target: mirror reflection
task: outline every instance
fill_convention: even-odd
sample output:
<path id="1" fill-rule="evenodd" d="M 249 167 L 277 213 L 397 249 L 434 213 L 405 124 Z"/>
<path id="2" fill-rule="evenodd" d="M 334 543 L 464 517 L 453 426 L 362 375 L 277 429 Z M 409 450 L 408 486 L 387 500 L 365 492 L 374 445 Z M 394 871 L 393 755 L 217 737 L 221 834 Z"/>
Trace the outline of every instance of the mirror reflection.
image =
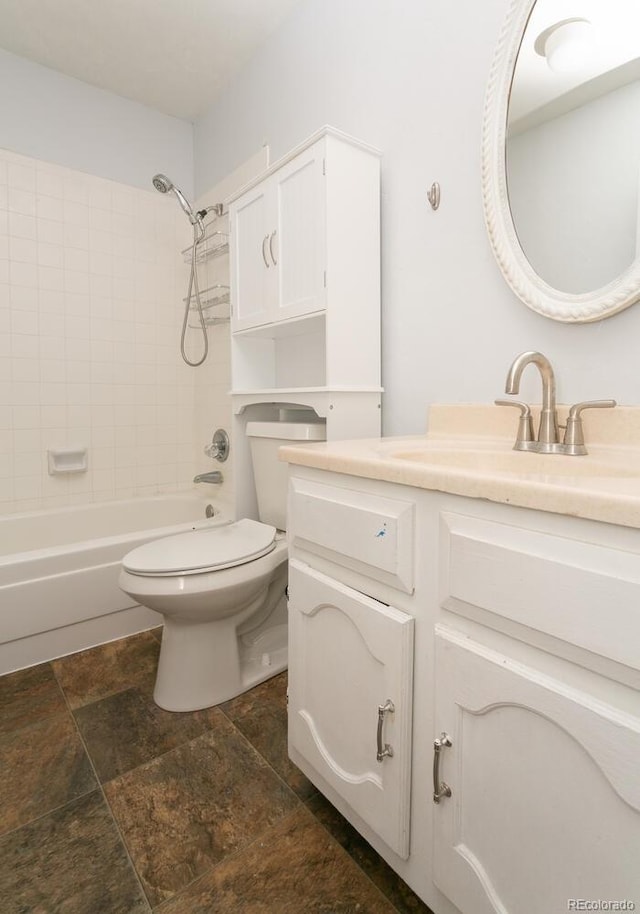
<path id="1" fill-rule="evenodd" d="M 640 3 L 630 0 L 536 0 L 518 54 L 509 100 L 506 145 L 506 175 L 511 214 L 522 250 L 537 274 L 553 288 L 566 293 L 588 293 L 612 283 L 633 264 L 639 252 L 640 110 Z"/>

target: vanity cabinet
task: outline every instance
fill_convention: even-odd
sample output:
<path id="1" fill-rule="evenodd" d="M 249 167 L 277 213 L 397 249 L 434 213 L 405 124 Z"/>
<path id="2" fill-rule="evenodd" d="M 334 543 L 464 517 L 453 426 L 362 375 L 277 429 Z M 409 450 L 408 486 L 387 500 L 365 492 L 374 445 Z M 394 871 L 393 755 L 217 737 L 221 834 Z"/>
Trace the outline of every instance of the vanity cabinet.
<path id="1" fill-rule="evenodd" d="M 572 900 L 640 903 L 640 531 L 632 529 L 301 466 L 290 466 L 290 554 L 292 567 L 289 716 L 291 757 L 436 914 L 550 914 L 571 909 Z M 397 843 L 398 822 L 389 830 L 386 807 L 379 820 L 357 794 L 366 770 L 380 770 L 355 748 L 374 725 L 361 723 L 395 694 L 385 661 L 375 660 L 369 626 L 381 637 L 376 650 L 391 650 L 390 670 L 398 663 L 393 632 L 412 629 L 413 655 L 405 632 L 404 660 L 410 724 L 408 785 L 400 795 L 408 799 L 408 843 Z M 384 507 L 390 542 L 376 554 L 375 533 L 385 528 L 367 521 Z M 398 719 L 385 721 L 386 741 L 396 746 Z M 393 768 L 384 759 L 380 792 L 391 787 Z"/>

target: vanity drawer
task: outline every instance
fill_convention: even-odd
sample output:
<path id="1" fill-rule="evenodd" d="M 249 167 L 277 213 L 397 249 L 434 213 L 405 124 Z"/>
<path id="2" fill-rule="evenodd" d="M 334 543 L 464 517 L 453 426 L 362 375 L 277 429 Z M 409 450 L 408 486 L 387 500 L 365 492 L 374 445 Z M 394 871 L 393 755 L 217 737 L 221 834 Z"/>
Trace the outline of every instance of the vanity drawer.
<path id="1" fill-rule="evenodd" d="M 473 611 L 478 609 L 562 640 L 634 669 L 640 669 L 640 555 L 612 547 L 453 513 L 442 513 L 441 520 L 440 604 L 444 609 L 477 618 Z M 491 615 L 481 617 L 484 624 L 491 625 Z"/>
<path id="2" fill-rule="evenodd" d="M 291 545 L 408 593 L 412 593 L 414 588 L 414 519 L 415 507 L 413 502 L 388 498 L 302 479 L 291 478 L 289 494 L 288 535 Z"/>

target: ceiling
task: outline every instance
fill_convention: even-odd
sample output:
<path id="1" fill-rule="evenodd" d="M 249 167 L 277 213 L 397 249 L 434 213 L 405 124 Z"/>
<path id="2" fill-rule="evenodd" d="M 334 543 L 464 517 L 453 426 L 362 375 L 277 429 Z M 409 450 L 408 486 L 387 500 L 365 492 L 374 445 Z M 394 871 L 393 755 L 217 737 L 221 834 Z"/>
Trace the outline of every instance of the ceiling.
<path id="1" fill-rule="evenodd" d="M 537 0 L 529 19 L 518 57 L 509 113 L 510 129 L 514 134 L 563 113 L 588 101 L 637 79 L 640 66 L 640 6 L 636 0 Z M 544 57 L 536 52 L 535 44 L 538 36 L 555 23 L 575 17 L 587 19 L 593 26 L 596 43 L 590 58 L 581 69 L 574 72 L 559 74 L 550 70 Z"/>
<path id="2" fill-rule="evenodd" d="M 231 78 L 247 61 L 257 48 L 300 0 L 0 0 L 0 47 L 72 77 L 180 118 L 193 120 L 209 106 Z"/>

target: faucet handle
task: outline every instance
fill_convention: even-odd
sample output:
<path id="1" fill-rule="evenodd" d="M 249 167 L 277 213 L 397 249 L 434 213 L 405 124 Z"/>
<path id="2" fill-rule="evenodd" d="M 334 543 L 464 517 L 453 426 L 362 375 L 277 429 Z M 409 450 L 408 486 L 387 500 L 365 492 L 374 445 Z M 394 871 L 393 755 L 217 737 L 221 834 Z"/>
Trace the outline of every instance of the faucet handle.
<path id="1" fill-rule="evenodd" d="M 218 428 L 215 432 L 212 439 L 212 442 L 204 447 L 204 451 L 205 455 L 221 462 L 225 462 L 229 454 L 230 441 L 226 430 Z"/>
<path id="2" fill-rule="evenodd" d="M 617 401 L 610 399 L 605 400 L 583 401 L 571 406 L 567 419 L 563 445 L 571 449 L 573 454 L 586 454 L 582 422 L 582 415 L 583 410 L 593 408 L 612 408 L 617 405 Z"/>
<path id="3" fill-rule="evenodd" d="M 512 400 L 496 399 L 494 405 L 515 407 L 520 409 L 520 413 L 516 438 L 514 449 L 519 450 L 529 450 L 528 444 L 535 441 L 532 416 L 530 406 L 524 402 Z"/>

